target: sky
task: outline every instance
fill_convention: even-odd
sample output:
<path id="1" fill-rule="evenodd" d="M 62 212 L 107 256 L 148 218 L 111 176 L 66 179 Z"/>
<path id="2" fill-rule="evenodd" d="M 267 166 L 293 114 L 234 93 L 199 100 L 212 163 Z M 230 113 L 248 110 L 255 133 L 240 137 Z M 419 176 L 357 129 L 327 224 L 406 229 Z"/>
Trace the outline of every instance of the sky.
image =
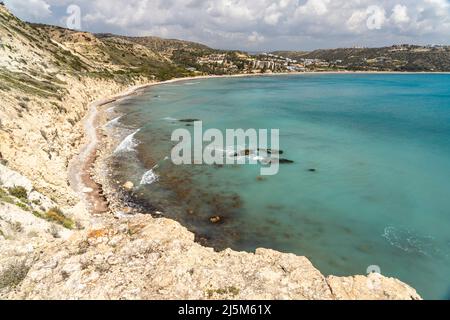
<path id="1" fill-rule="evenodd" d="M 450 0 L 125 0 L 5 0 L 7 7 L 20 18 L 27 21 L 53 24 L 93 32 L 103 32 L 134 36 L 156 36 L 194 41 L 202 43 L 218 49 L 235 49 L 251 51 L 298 50 L 311 50 L 323 48 L 352 47 L 376 47 L 402 43 L 415 44 L 450 44 Z"/>

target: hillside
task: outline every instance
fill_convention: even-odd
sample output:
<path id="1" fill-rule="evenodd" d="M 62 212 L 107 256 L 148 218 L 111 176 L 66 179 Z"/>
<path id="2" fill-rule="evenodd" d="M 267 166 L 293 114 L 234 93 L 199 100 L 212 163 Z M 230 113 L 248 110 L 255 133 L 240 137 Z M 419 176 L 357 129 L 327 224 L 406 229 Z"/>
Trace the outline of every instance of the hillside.
<path id="1" fill-rule="evenodd" d="M 366 71 L 387 71 L 432 72 L 450 72 L 450 46 L 424 46 L 401 45 L 381 48 L 348 48 L 324 50 L 318 50 L 310 52 L 280 51 L 275 53 L 295 60 L 310 59 L 317 59 L 325 61 L 329 63 L 331 68 L 340 69 Z"/>
<path id="2" fill-rule="evenodd" d="M 98 36 L 85 32 L 80 32 L 53 26 L 34 24 L 33 27 L 46 33 L 55 41 L 63 45 L 81 59 L 84 69 L 92 73 L 92 76 L 96 76 L 110 78 L 119 81 L 126 82 L 135 79 L 140 76 L 162 80 L 166 80 L 175 77 L 189 76 L 189 72 L 173 63 L 160 51 L 151 49 L 136 42 L 133 42 L 124 37 L 114 36 Z"/>
<path id="3" fill-rule="evenodd" d="M 119 36 L 112 34 L 95 34 L 99 39 L 120 38 L 130 42 L 134 42 L 146 47 L 154 52 L 158 52 L 163 55 L 167 56 L 171 56 L 175 50 L 188 50 L 192 51 L 203 50 L 213 50 L 205 45 L 193 42 L 186 41 L 174 39 L 165 39 L 157 37 L 150 36 L 146 37 L 135 37 Z"/>

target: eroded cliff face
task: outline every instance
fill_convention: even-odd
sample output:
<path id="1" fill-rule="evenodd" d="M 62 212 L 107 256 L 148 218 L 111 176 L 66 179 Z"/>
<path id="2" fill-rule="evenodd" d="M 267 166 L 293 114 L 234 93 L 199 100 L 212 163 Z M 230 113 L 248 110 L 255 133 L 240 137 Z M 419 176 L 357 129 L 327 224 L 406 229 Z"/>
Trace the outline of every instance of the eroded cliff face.
<path id="1" fill-rule="evenodd" d="M 82 36 L 70 37 L 72 44 L 62 43 L 49 37 L 47 33 L 22 22 L 0 6 L 0 144 L 0 298 L 7 299 L 420 299 L 415 290 L 397 280 L 376 275 L 342 278 L 323 276 L 306 258 L 263 249 L 254 253 L 240 253 L 229 250 L 219 253 L 195 243 L 193 234 L 174 221 L 138 215 L 116 219 L 111 215 L 93 216 L 68 184 L 68 163 L 79 150 L 84 138 L 82 119 L 86 115 L 89 103 L 97 99 L 114 95 L 130 85 L 152 81 L 152 77 L 134 75 L 124 80 L 104 75 L 97 54 L 94 61 Z M 90 40 L 98 46 L 95 51 L 104 45 Z M 23 189 L 12 190 L 15 186 Z"/>
<path id="2" fill-rule="evenodd" d="M 77 199 L 68 186 L 67 167 L 70 160 L 79 149 L 83 134 L 81 119 L 85 116 L 89 103 L 102 97 L 108 97 L 123 90 L 129 85 L 150 81 L 142 75 L 119 80 L 104 76 L 102 69 L 110 65 L 99 63 L 98 56 L 83 56 L 75 49 L 98 46 L 92 39 L 79 36 L 75 44 L 68 42 L 60 43 L 49 37 L 49 32 L 34 27 L 21 21 L 7 11 L 4 6 L 0 6 L 0 141 L 0 161 L 25 175 L 34 181 L 35 188 L 52 197 L 61 205 L 73 205 Z M 64 33 L 62 29 L 59 34 Z"/>
<path id="3" fill-rule="evenodd" d="M 112 95 L 124 89 L 122 85 L 112 82 L 87 79 L 80 80 L 67 79 L 69 93 L 67 93 L 57 105 L 45 98 L 28 95 L 13 89 L 6 94 L 0 93 L 0 98 L 2 102 L 0 106 L 0 116 L 2 120 L 2 127 L 0 133 L 0 151 L 3 163 L 20 172 L 34 181 L 35 188 L 45 194 L 49 195 L 62 206 L 74 205 L 78 200 L 68 183 L 67 170 L 70 159 L 78 152 L 83 139 L 83 128 L 80 120 L 84 117 L 90 102 L 103 96 Z"/>

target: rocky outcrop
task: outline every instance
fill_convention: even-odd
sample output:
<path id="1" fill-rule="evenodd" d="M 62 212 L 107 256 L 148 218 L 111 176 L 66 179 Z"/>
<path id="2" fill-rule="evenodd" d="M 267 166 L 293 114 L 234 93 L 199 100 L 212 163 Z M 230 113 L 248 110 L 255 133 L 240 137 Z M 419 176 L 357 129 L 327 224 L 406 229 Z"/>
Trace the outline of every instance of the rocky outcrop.
<path id="1" fill-rule="evenodd" d="M 340 278 L 332 277 L 326 278 L 315 268 L 307 258 L 260 248 L 253 254 L 228 250 L 218 253 L 194 242 L 194 235 L 176 222 L 165 219 L 155 219 L 148 216 L 136 216 L 131 218 L 116 221 L 112 220 L 88 230 L 74 234 L 64 245 L 56 244 L 49 246 L 36 263 L 32 266 L 23 282 L 13 290 L 2 296 L 8 299 L 272 299 L 420 299 L 415 290 L 397 280 L 385 278 L 381 276 Z M 370 280 L 376 277 L 376 281 Z"/>

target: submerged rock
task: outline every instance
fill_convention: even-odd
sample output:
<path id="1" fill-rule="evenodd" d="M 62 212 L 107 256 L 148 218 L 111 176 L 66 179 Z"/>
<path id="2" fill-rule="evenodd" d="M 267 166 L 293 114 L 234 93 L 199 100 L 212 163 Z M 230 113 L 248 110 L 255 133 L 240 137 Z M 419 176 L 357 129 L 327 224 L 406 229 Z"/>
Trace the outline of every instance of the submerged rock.
<path id="1" fill-rule="evenodd" d="M 276 154 L 280 155 L 284 154 L 284 151 L 283 150 L 269 149 L 259 149 L 261 148 L 257 149 L 260 152 L 264 152 L 268 154 Z"/>
<path id="2" fill-rule="evenodd" d="M 180 122 L 187 123 L 191 123 L 195 122 L 200 121 L 202 120 L 196 119 L 182 119 L 180 120 L 178 121 Z"/>
<path id="3" fill-rule="evenodd" d="M 210 218 L 210 222 L 214 224 L 216 224 L 222 221 L 222 218 L 219 216 L 214 216 Z"/>
<path id="4" fill-rule="evenodd" d="M 234 157 L 243 156 L 248 156 L 255 153 L 255 151 L 253 150 L 247 149 L 245 149 L 234 153 Z"/>
<path id="5" fill-rule="evenodd" d="M 287 159 L 282 159 L 284 158 L 280 159 L 279 158 L 279 163 L 282 164 L 293 164 L 294 162 L 294 161 Z"/>
<path id="6" fill-rule="evenodd" d="M 130 181 L 126 182 L 123 186 L 124 188 L 128 190 L 132 190 L 134 188 L 134 184 L 131 182 Z"/>

